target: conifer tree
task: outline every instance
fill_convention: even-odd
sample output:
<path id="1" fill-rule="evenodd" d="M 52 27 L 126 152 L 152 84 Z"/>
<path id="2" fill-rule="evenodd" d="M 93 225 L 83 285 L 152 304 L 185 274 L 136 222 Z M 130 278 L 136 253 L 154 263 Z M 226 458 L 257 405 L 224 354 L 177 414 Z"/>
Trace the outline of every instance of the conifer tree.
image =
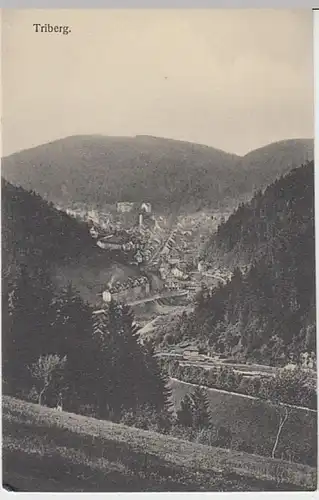
<path id="1" fill-rule="evenodd" d="M 51 307 L 53 300 L 53 285 L 47 273 L 44 269 L 39 268 L 31 274 L 31 269 L 25 265 L 21 265 L 10 292 L 10 332 L 4 332 L 4 337 L 3 342 L 5 346 L 6 355 L 9 361 L 6 367 L 10 371 L 6 375 L 12 382 L 15 389 L 19 391 L 24 389 L 30 383 L 30 378 L 27 367 L 42 354 L 50 351 L 50 345 L 48 341 L 50 339 L 51 319 Z"/>
<path id="2" fill-rule="evenodd" d="M 66 288 L 57 293 L 52 308 L 54 315 L 54 319 L 52 323 L 52 352 L 56 352 L 61 356 L 67 356 L 68 362 L 65 372 L 65 379 L 67 383 L 67 394 L 65 406 L 70 410 L 77 412 L 81 401 L 85 404 L 91 404 L 91 396 L 94 385 L 92 378 L 95 368 L 95 352 L 94 345 L 92 341 L 92 311 L 90 306 L 84 303 L 80 297 L 69 284 Z"/>
<path id="3" fill-rule="evenodd" d="M 177 420 L 182 426 L 191 427 L 193 424 L 193 403 L 192 399 L 190 395 L 186 394 L 182 400 L 180 405 L 180 409 L 177 412 Z"/>
<path id="4" fill-rule="evenodd" d="M 196 388 L 192 395 L 192 403 L 193 401 L 192 410 L 192 418 L 193 424 L 196 428 L 209 427 L 210 423 L 209 403 L 208 398 L 207 391 L 200 388 L 201 387 L 196 387 Z"/>

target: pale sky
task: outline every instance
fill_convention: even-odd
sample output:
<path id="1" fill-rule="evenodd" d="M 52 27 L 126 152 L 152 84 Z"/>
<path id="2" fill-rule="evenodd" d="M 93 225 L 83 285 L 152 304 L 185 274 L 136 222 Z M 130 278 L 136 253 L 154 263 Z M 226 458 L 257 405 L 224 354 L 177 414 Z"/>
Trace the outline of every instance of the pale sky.
<path id="1" fill-rule="evenodd" d="M 48 10 L 2 10 L 3 154 L 7 154 L 70 135 L 85 134 L 132 136 L 143 134 L 197 142 L 240 154 L 277 140 L 314 137 L 313 100 L 313 51 L 312 14 L 310 10 L 193 10 Z M 33 23 L 70 25 L 72 32 L 68 35 L 34 32 Z"/>

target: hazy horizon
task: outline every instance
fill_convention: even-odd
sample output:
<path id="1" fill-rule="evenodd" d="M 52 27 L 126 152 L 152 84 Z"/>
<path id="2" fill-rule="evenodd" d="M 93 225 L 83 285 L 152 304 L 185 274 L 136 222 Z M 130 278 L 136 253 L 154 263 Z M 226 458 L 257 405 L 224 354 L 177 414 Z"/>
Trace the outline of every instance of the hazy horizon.
<path id="1" fill-rule="evenodd" d="M 314 138 L 314 101 L 312 15 L 311 9 L 297 10 L 257 9 L 164 10 L 148 9 L 36 10 L 2 9 L 2 69 L 3 109 L 2 156 L 74 135 L 93 135 L 131 137 L 146 135 L 201 144 L 242 156 L 255 149 L 282 140 Z M 68 35 L 34 32 L 33 23 L 70 25 L 72 32 Z"/>
<path id="2" fill-rule="evenodd" d="M 69 138 L 76 137 L 96 137 L 115 138 L 132 139 L 140 137 L 147 137 L 162 140 L 170 140 L 182 142 L 192 143 L 201 146 L 209 147 L 230 154 L 240 157 L 243 157 L 251 152 L 269 145 L 287 141 L 300 140 L 313 140 L 314 142 L 314 137 L 304 137 L 288 138 L 280 139 L 276 141 L 270 143 L 262 144 L 256 148 L 251 149 L 242 154 L 235 153 L 229 150 L 217 148 L 212 145 L 205 144 L 200 142 L 194 143 L 191 141 L 187 141 L 179 139 L 175 139 L 170 137 L 161 137 L 148 134 L 138 134 L 134 136 L 116 136 L 100 134 L 94 133 L 96 134 L 80 134 L 67 136 L 58 138 L 39 144 L 34 145 L 29 148 L 20 149 L 6 155 L 2 155 L 2 159 L 16 153 L 20 153 L 27 150 L 47 145 L 55 142 L 62 141 Z"/>

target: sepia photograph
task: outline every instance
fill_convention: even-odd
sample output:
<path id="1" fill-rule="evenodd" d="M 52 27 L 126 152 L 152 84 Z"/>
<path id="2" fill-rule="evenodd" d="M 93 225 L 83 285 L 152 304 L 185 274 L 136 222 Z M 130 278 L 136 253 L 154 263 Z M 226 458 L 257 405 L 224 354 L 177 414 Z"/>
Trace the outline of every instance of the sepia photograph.
<path id="1" fill-rule="evenodd" d="M 317 490 L 317 377 L 314 191 L 314 85 L 313 12 L 309 9 L 2 9 L 2 62 L 1 245 L 2 324 L 1 339 L 2 395 L 2 487 L 15 492 L 300 492 Z"/>

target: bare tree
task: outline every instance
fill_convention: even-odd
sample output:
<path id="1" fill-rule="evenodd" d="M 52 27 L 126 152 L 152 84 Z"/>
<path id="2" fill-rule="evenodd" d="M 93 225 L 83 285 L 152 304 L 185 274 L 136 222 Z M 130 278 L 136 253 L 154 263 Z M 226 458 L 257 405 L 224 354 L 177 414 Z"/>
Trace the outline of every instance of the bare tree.
<path id="1" fill-rule="evenodd" d="M 50 355 L 40 356 L 38 360 L 30 367 L 30 371 L 33 377 L 39 381 L 40 385 L 40 391 L 38 394 L 38 404 L 42 404 L 44 394 L 52 384 L 54 377 L 64 369 L 67 360 L 66 355 L 62 358 L 55 354 L 48 354 Z"/>
<path id="2" fill-rule="evenodd" d="M 289 416 L 290 411 L 289 407 L 279 402 L 276 403 L 272 402 L 272 405 L 276 412 L 276 413 L 279 417 L 279 423 L 276 435 L 275 441 L 273 447 L 271 456 L 275 459 L 275 454 L 277 449 L 281 433 L 284 426 Z"/>

